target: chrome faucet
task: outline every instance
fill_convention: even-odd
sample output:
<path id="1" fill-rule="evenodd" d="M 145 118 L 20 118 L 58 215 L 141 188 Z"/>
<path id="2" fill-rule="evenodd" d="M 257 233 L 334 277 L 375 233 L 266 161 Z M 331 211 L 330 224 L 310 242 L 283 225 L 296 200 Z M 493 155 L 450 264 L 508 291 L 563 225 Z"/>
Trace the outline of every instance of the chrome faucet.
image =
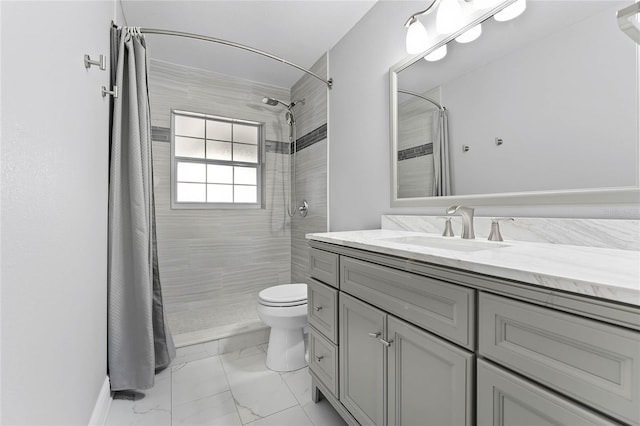
<path id="1" fill-rule="evenodd" d="M 474 229 L 473 225 L 473 221 L 474 209 L 469 207 L 461 206 L 457 206 L 453 205 L 447 209 L 446 213 L 450 215 L 458 213 L 462 216 L 462 224 L 463 228 L 462 231 L 461 238 L 466 239 L 475 239 Z"/>

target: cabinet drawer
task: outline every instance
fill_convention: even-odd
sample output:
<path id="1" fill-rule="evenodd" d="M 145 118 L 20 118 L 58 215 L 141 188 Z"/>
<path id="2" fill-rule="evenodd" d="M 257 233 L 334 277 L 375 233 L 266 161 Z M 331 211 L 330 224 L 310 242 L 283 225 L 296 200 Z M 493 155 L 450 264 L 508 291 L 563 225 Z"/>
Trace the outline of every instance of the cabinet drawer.
<path id="1" fill-rule="evenodd" d="M 583 407 L 505 371 L 482 360 L 478 360 L 477 367 L 477 425 L 509 426 L 522 425 L 579 425 L 584 426 L 593 425 L 613 425 L 617 424 Z"/>
<path id="2" fill-rule="evenodd" d="M 338 288 L 338 255 L 336 254 L 313 248 L 311 247 L 309 257 L 309 272 L 310 276 L 334 287 Z"/>
<path id="3" fill-rule="evenodd" d="M 475 345 L 474 336 L 474 324 L 475 290 L 422 276 L 342 256 L 340 260 L 340 288 L 347 292 L 416 325 L 435 333 L 466 348 L 473 350 Z"/>
<path id="4" fill-rule="evenodd" d="M 339 399 L 338 374 L 338 354 L 337 347 L 327 339 L 319 332 L 312 327 L 309 327 L 309 368 L 316 376 L 333 394 L 336 399 Z"/>
<path id="5" fill-rule="evenodd" d="M 337 326 L 337 309 L 338 291 L 311 278 L 308 284 L 308 322 L 336 345 L 338 343 Z"/>
<path id="6" fill-rule="evenodd" d="M 603 323 L 498 296 L 482 293 L 479 298 L 479 350 L 481 354 L 568 396 L 625 422 L 640 425 L 640 333 Z"/>

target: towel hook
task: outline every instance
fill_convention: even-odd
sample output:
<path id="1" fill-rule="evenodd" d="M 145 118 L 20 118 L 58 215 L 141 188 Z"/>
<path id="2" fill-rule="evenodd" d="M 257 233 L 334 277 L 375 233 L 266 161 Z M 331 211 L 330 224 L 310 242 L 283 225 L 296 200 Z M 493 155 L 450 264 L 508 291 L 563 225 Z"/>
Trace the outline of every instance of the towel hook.
<path id="1" fill-rule="evenodd" d="M 106 70 L 106 58 L 103 54 L 100 55 L 98 60 L 92 60 L 88 54 L 84 54 L 84 64 L 85 68 L 89 69 L 92 65 L 96 65 L 99 66 L 100 70 Z"/>
<path id="2" fill-rule="evenodd" d="M 113 96 L 114 100 L 118 98 L 118 86 L 114 85 L 113 88 L 113 90 L 106 90 L 108 89 L 104 86 L 101 87 L 101 91 L 102 95 L 103 98 L 109 95 Z"/>

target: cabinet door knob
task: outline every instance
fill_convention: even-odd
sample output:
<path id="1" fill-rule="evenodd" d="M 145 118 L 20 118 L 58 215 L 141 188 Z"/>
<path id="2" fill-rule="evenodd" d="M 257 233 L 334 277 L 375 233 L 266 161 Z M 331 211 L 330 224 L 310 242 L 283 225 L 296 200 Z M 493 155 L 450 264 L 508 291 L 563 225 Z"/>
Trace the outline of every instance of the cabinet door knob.
<path id="1" fill-rule="evenodd" d="M 313 308 L 315 309 L 314 310 L 318 312 L 322 310 L 324 308 L 321 306 L 317 306 Z"/>
<path id="2" fill-rule="evenodd" d="M 374 338 L 378 338 L 381 334 L 380 332 L 376 332 L 374 333 L 368 333 L 368 336 Z"/>
<path id="3" fill-rule="evenodd" d="M 324 356 L 322 355 L 316 355 L 315 357 L 318 362 L 321 362 L 324 358 Z"/>
<path id="4" fill-rule="evenodd" d="M 389 347 L 390 347 L 393 342 L 393 340 L 391 340 L 387 341 L 383 339 L 379 339 L 379 340 L 382 344 L 388 348 Z"/>

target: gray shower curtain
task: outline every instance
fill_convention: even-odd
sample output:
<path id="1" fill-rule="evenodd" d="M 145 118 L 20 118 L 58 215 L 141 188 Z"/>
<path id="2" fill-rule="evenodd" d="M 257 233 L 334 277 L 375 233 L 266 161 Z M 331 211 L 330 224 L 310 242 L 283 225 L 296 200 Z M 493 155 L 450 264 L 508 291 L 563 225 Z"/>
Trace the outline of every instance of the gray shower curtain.
<path id="1" fill-rule="evenodd" d="M 443 196 L 452 195 L 451 190 L 450 164 L 449 161 L 449 142 L 448 119 L 448 114 L 446 109 L 436 111 L 434 118 L 434 128 L 433 151 L 434 170 L 433 193 L 434 196 Z"/>
<path id="2" fill-rule="evenodd" d="M 155 371 L 168 366 L 175 355 L 175 349 L 164 313 L 158 266 L 155 227 L 151 147 L 151 131 L 148 89 L 148 63 L 144 37 L 134 28 L 112 29 L 112 50 L 116 49 L 115 62 L 111 64 L 115 71 L 115 84 L 120 92 L 113 102 L 110 162 L 109 205 L 108 289 L 108 368 L 112 390 L 147 389 L 153 387 Z"/>

